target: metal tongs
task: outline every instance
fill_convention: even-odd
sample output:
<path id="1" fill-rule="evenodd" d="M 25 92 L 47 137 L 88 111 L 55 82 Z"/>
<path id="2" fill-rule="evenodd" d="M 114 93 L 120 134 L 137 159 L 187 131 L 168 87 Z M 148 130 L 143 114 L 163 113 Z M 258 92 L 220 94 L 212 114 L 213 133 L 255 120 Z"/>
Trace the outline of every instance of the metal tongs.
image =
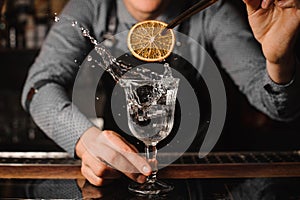
<path id="1" fill-rule="evenodd" d="M 172 29 L 185 20 L 195 14 L 201 11 L 218 1 L 219 0 L 202 0 L 192 6 L 182 13 L 169 23 L 162 33 L 168 29 Z"/>

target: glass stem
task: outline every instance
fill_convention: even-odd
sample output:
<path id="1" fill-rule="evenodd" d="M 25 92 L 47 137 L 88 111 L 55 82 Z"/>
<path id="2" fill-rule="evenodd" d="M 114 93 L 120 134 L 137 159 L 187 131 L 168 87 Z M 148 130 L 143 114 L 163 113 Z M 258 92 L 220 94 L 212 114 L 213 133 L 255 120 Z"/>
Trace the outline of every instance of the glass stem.
<path id="1" fill-rule="evenodd" d="M 156 158 L 157 154 L 157 150 L 156 145 L 147 145 L 146 144 L 145 149 L 146 158 L 152 169 L 152 173 L 147 178 L 147 182 L 152 183 L 156 181 L 157 171 L 158 171 L 157 164 L 157 160 Z"/>

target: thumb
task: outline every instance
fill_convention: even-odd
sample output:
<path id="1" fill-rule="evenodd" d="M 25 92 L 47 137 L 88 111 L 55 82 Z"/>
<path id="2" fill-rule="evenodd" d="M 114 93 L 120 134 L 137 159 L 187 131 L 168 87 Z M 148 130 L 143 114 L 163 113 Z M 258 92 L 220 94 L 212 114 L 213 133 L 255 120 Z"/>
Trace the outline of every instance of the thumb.
<path id="1" fill-rule="evenodd" d="M 252 14 L 259 9 L 261 4 L 261 0 L 243 0 L 246 5 L 247 11 L 249 16 L 250 15 Z M 262 0 L 265 1 L 267 0 Z"/>

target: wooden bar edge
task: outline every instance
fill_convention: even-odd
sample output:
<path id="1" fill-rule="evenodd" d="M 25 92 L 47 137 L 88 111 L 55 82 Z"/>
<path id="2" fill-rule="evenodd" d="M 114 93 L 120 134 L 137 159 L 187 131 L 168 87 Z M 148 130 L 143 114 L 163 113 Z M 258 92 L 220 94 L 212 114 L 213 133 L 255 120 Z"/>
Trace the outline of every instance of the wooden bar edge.
<path id="1" fill-rule="evenodd" d="M 277 177 L 300 177 L 300 163 L 271 163 L 267 164 L 226 164 L 182 165 L 170 165 L 159 170 L 158 175 L 159 178 L 174 179 L 182 179 L 205 178 L 232 178 Z M 0 165 L 0 178 L 5 179 L 54 179 L 80 179 L 84 178 L 81 173 L 81 165 L 61 165 L 57 166 L 53 165 L 17 165 L 13 166 L 5 165 Z"/>

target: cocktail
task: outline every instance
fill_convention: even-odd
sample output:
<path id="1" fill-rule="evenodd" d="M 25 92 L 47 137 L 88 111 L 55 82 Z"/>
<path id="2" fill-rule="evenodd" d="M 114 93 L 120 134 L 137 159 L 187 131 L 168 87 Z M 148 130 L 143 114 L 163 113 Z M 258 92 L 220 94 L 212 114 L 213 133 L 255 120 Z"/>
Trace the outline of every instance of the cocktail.
<path id="1" fill-rule="evenodd" d="M 145 144 L 145 155 L 147 160 L 152 168 L 152 174 L 149 176 L 144 184 L 133 184 L 129 185 L 129 190 L 139 194 L 148 195 L 166 193 L 172 190 L 173 187 L 163 182 L 156 179 L 157 171 L 158 171 L 156 158 L 157 152 L 156 146 L 158 142 L 162 140 L 168 136 L 173 126 L 176 98 L 178 88 L 179 80 L 178 78 L 168 77 L 162 77 L 155 79 L 121 79 L 120 84 L 124 89 L 126 97 L 128 122 L 129 128 L 133 135 Z"/>

